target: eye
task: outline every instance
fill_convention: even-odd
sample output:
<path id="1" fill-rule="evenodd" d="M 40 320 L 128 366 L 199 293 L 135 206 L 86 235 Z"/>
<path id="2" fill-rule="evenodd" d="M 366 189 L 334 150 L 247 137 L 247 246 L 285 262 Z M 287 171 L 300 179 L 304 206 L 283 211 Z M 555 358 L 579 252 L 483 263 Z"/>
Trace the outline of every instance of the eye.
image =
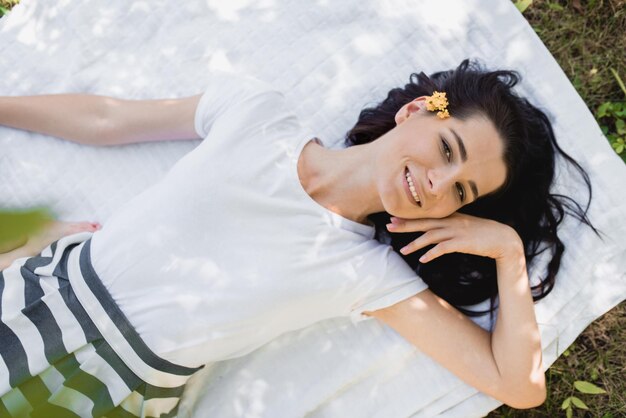
<path id="1" fill-rule="evenodd" d="M 461 184 L 457 183 L 455 184 L 459 196 L 460 202 L 463 203 L 465 199 L 465 193 L 464 189 Z"/>
<path id="2" fill-rule="evenodd" d="M 451 161 L 452 151 L 447 142 L 442 138 L 441 139 L 442 143 L 443 151 L 446 157 L 447 161 Z"/>

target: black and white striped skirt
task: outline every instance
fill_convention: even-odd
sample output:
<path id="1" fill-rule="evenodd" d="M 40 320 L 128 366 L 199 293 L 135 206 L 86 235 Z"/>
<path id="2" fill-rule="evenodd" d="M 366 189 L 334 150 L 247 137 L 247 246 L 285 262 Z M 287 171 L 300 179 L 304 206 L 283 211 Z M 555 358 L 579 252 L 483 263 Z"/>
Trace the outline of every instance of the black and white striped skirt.
<path id="1" fill-rule="evenodd" d="M 59 239 L 36 256 L 17 260 L 0 274 L 0 417 L 39 417 L 43 418 L 82 417 L 175 417 L 185 383 L 198 368 L 190 368 L 170 363 L 154 354 L 141 339 L 112 298 L 94 271 L 90 259 L 91 232 L 82 232 Z"/>

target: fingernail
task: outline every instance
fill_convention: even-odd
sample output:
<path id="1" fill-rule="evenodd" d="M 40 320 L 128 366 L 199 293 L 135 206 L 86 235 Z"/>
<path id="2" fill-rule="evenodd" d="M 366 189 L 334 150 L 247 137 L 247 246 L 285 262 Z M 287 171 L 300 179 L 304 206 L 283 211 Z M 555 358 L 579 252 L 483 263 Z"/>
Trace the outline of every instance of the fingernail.
<path id="1" fill-rule="evenodd" d="M 391 217 L 390 220 L 392 223 L 398 223 L 398 218 L 394 217 Z"/>
<path id="2" fill-rule="evenodd" d="M 393 229 L 396 228 L 396 225 L 392 223 L 390 223 L 385 226 L 389 229 Z"/>
<path id="3" fill-rule="evenodd" d="M 401 247 L 400 252 L 405 255 L 406 255 L 409 249 L 408 246 L 406 246 L 402 248 Z"/>
<path id="4" fill-rule="evenodd" d="M 425 262 L 427 259 L 425 255 L 424 255 L 420 257 L 419 260 L 421 262 Z"/>

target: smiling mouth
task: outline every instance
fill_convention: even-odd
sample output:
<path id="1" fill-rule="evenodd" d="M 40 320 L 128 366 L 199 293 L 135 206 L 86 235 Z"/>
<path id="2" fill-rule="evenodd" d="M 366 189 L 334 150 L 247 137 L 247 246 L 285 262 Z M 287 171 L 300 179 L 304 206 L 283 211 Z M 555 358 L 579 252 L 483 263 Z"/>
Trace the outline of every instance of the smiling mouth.
<path id="1" fill-rule="evenodd" d="M 420 207 L 422 206 L 421 201 L 416 191 L 416 189 L 414 181 L 412 176 L 408 168 L 409 167 L 405 167 L 405 176 L 407 183 L 408 188 L 411 196 L 414 200 L 416 204 Z"/>

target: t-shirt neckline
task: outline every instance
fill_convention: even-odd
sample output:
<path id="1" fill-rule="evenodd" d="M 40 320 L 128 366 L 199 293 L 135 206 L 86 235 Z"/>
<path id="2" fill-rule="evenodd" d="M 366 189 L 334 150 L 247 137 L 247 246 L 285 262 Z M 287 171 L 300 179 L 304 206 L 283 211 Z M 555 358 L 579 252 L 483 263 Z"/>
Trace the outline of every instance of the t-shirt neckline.
<path id="1" fill-rule="evenodd" d="M 310 141 L 314 141 L 321 145 L 323 145 L 322 141 L 316 137 L 304 136 L 297 146 L 295 152 L 295 157 L 292 161 L 292 177 L 296 184 L 297 189 L 311 205 L 314 209 L 328 216 L 332 219 L 334 225 L 338 225 L 344 229 L 358 233 L 372 239 L 375 235 L 375 227 L 363 224 L 344 217 L 326 208 L 313 199 L 306 191 L 301 184 L 298 173 L 298 162 L 304 148 Z"/>

